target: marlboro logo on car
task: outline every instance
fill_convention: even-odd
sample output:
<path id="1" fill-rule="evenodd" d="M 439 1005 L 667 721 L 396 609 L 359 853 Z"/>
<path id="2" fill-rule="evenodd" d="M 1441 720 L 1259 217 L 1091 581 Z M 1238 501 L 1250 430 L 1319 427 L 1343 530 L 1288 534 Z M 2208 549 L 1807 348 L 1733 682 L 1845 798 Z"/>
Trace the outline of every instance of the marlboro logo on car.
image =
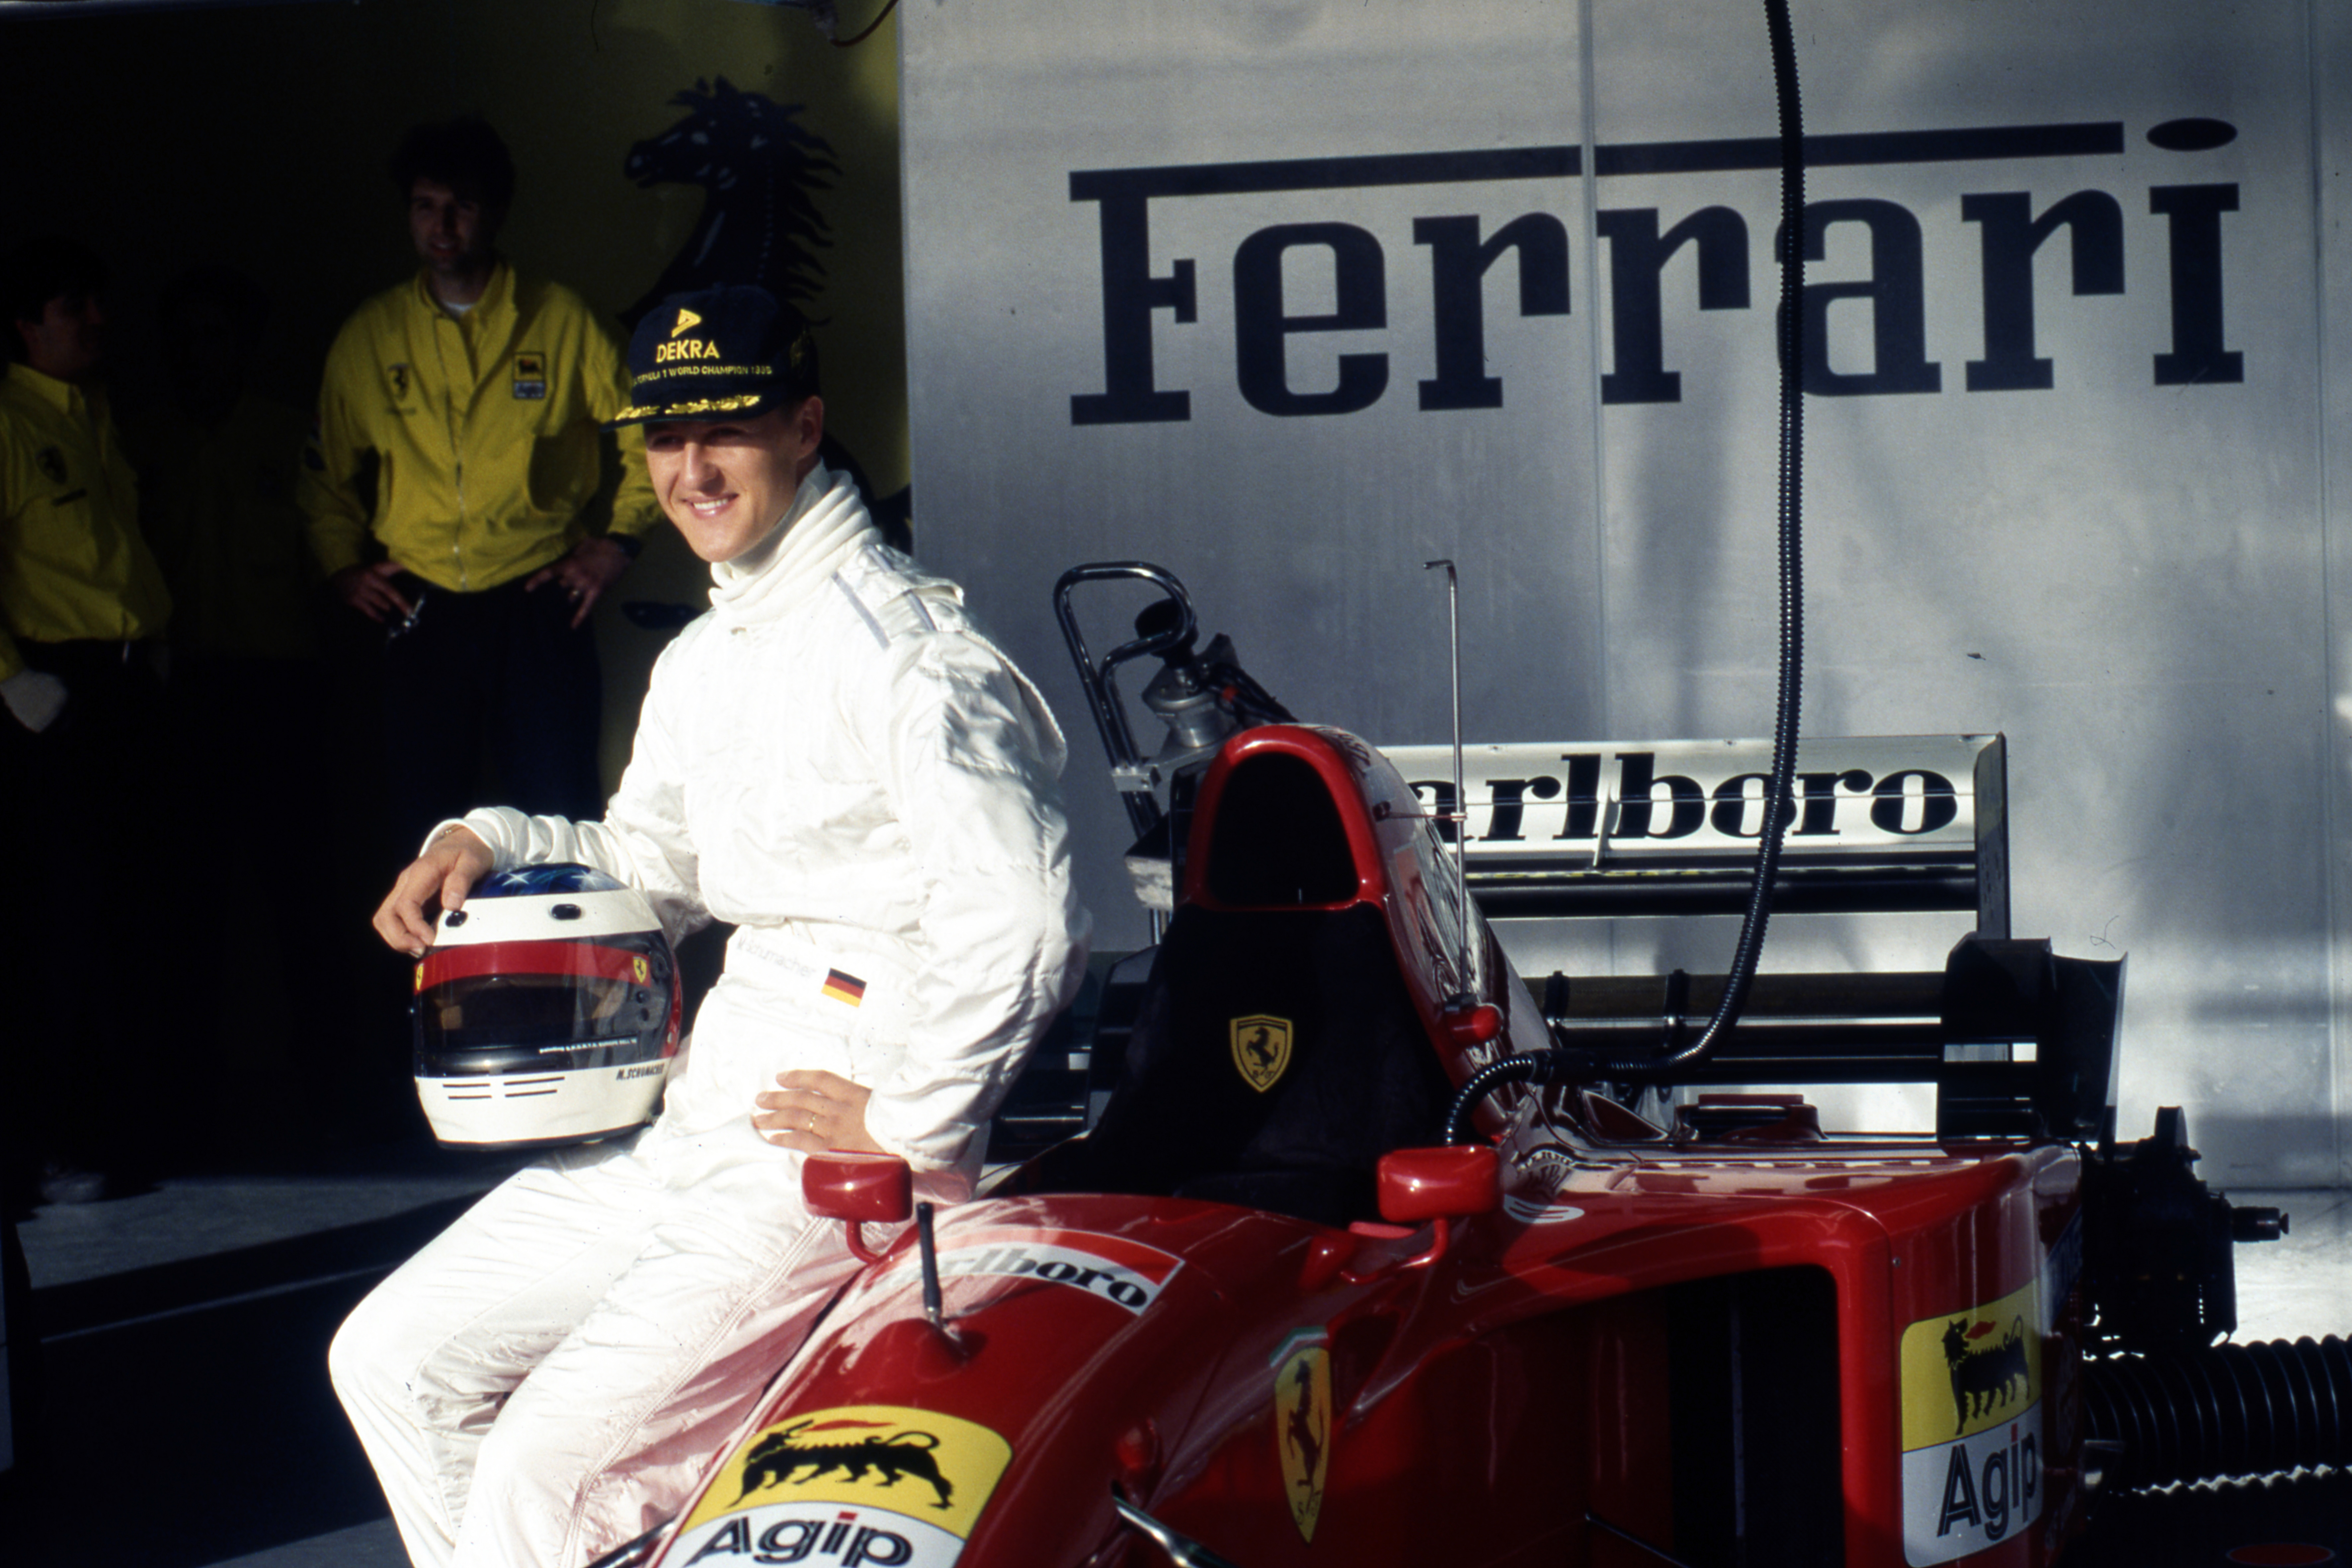
<path id="1" fill-rule="evenodd" d="M 1594 858 L 1716 852 L 1751 855 L 1765 821 L 1763 805 L 1770 764 L 1769 743 L 1759 740 L 1484 744 L 1464 748 L 1467 842 L 1475 858 L 1540 858 L 1575 849 Z M 1999 766 L 1998 736 L 1803 738 L 1797 757 L 1789 852 L 1857 853 L 1895 846 L 1966 850 L 1977 840 L 1979 765 L 1988 756 Z M 1454 811 L 1454 760 L 1450 746 L 1402 746 L 1385 751 L 1431 813 Z"/>
<path id="2" fill-rule="evenodd" d="M 1110 1302 L 1135 1315 L 1147 1310 L 1182 1265 L 1173 1255 L 1117 1237 L 1066 1230 L 994 1228 L 943 1237 L 937 1259 L 941 1281 L 978 1279 L 1044 1282 L 1066 1286 Z M 912 1258 L 902 1260 L 895 1272 L 912 1272 Z"/>

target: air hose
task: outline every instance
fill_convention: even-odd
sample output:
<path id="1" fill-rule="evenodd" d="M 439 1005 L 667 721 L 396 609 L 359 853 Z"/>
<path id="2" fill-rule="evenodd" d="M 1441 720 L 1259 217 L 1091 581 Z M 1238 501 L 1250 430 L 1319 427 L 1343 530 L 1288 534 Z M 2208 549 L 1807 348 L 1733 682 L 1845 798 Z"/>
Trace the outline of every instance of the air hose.
<path id="1" fill-rule="evenodd" d="M 1793 794 L 1802 668 L 1802 412 L 1804 351 L 1805 195 L 1801 106 L 1787 0 L 1764 0 L 1777 100 L 1780 161 L 1780 292 L 1777 328 L 1780 370 L 1778 443 L 1779 635 L 1778 679 L 1770 766 L 1756 867 L 1738 942 L 1717 1006 L 1701 1034 L 1685 1044 L 1671 1029 L 1663 1053 L 1630 1058 L 1558 1050 L 1512 1055 L 1486 1066 L 1464 1083 L 1448 1108 L 1446 1139 L 1461 1142 L 1471 1110 L 1506 1082 L 1671 1081 L 1679 1071 L 1712 1054 L 1744 1006 L 1761 952 Z"/>
<path id="2" fill-rule="evenodd" d="M 2122 1444 L 2122 1458 L 2108 1471 L 2107 1485 L 2126 1489 L 2235 1477 L 2262 1476 L 2305 1467 L 2352 1465 L 2352 1344 L 2333 1336 L 2212 1346 L 2194 1351 L 2103 1358 L 2084 1365 L 2084 1418 L 2090 1437 Z"/>

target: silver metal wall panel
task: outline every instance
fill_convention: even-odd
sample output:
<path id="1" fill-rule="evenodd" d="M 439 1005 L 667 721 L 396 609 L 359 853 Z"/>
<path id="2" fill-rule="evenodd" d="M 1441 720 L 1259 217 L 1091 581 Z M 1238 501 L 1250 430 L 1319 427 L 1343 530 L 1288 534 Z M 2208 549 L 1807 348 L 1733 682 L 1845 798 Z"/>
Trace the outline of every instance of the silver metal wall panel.
<path id="1" fill-rule="evenodd" d="M 1297 710 L 1376 735 L 1441 735 L 1446 712 L 1442 585 L 1421 563 L 1456 555 L 1465 574 L 1474 712 L 1541 714 L 1539 729 L 1574 732 L 1599 723 L 1589 416 L 1578 398 L 1591 375 L 1580 317 L 1536 321 L 1536 335 L 1497 340 L 1507 417 L 1427 417 L 1414 406 L 1427 352 L 1396 350 L 1385 396 L 1358 416 L 1269 417 L 1244 401 L 1234 373 L 1234 255 L 1248 237 L 1276 223 L 1343 222 L 1375 236 L 1388 265 L 1387 329 L 1300 335 L 1290 353 L 1298 388 L 1329 387 L 1335 357 L 1385 340 L 1427 343 L 1429 306 L 1411 229 L 1416 216 L 1467 211 L 1464 191 L 1445 184 L 1152 197 L 1148 204 L 1150 275 L 1193 269 L 1195 320 L 1154 311 L 1150 330 L 1151 386 L 1186 395 L 1189 418 L 1075 426 L 1071 400 L 1106 390 L 1101 200 L 1073 199 L 1074 174 L 1216 164 L 1238 185 L 1270 161 L 1559 146 L 1576 136 L 1574 14 L 1557 5 L 1385 6 L 1378 26 L 1337 6 L 1123 5 L 1075 25 L 1064 6 L 921 7 L 904 32 L 911 410 L 926 556 L 961 575 L 1074 730 L 1070 803 L 1097 854 L 1095 900 L 1108 941 L 1133 944 L 1142 932 L 1116 870 L 1120 818 L 1045 605 L 1054 577 L 1076 561 L 1146 556 L 1175 570 L 1278 694 Z M 1295 255 L 1287 305 L 1297 313 L 1331 310 L 1328 253 Z M 1511 203 L 1574 214 L 1575 184 L 1557 177 L 1509 182 Z M 1475 85 L 1448 80 L 1427 68 L 1471 42 L 1486 64 Z"/>
<path id="2" fill-rule="evenodd" d="M 1139 939 L 1116 867 L 1121 826 L 1045 606 L 1053 577 L 1076 561 L 1140 555 L 1175 569 L 1265 681 L 1297 710 L 1393 743 L 1444 737 L 1444 600 L 1428 557 L 1461 563 L 1468 731 L 1491 742 L 1763 733 L 1771 688 L 1775 113 L 1759 4 L 1130 4 L 1081 13 L 1027 0 L 936 0 L 908 16 L 904 30 L 910 381 L 923 552 L 961 578 L 1076 729 L 1070 787 L 1108 942 Z M 2329 422 L 2343 402 L 2343 286 L 2325 282 L 2314 149 L 2347 134 L 2322 107 L 2352 47 L 2335 7 L 1797 0 L 1820 252 L 1809 277 L 1827 331 L 1809 417 L 1809 731 L 2010 734 L 2017 927 L 2088 956 L 2132 953 L 2125 1128 L 2184 1101 L 2215 1179 L 2242 1185 L 2342 1181 L 2343 1013 L 2335 985 L 2352 759 L 2332 695 L 2352 689 L 2330 596 Z M 1773 966 L 1934 964 L 1955 931 L 1912 921 L 1776 925 Z M 1631 924 L 1521 955 L 1639 973 L 1665 963 L 1720 968 L 1728 933 Z M 1565 313 L 1540 263 L 1566 260 Z"/>
<path id="3" fill-rule="evenodd" d="M 2321 237 L 2315 282 L 2323 397 L 2318 430 L 2328 587 L 2326 650 L 2321 664 L 2329 692 L 2329 711 L 2324 716 L 2324 796 L 2330 812 L 2318 852 L 2328 870 L 2331 995 L 2332 1094 L 2301 1113 L 2326 1115 L 2333 1128 L 2336 1165 L 2343 1184 L 2352 1185 L 2352 605 L 2346 600 L 2352 575 L 2352 527 L 2346 526 L 2347 505 L 2352 499 L 2352 270 L 2345 253 L 2352 205 L 2346 171 L 2352 171 L 2352 109 L 2346 89 L 2352 81 L 2352 12 L 2340 5 L 2310 5 L 2312 41 L 2309 68 L 2315 117 L 2315 203 Z"/>

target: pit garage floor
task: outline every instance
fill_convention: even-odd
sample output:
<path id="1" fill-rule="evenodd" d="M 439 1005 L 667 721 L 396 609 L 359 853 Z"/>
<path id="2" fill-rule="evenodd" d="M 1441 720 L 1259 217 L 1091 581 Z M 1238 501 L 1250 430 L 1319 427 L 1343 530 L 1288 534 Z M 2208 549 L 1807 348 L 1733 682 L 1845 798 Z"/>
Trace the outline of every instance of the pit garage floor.
<path id="1" fill-rule="evenodd" d="M 90 1205 L 43 1208 L 17 1228 L 32 1281 L 31 1315 L 40 1332 L 39 1388 L 9 1391 L 33 1415 L 0 1485 L 0 1557 L 16 1568 L 393 1568 L 405 1561 L 360 1450 L 341 1419 L 324 1378 L 325 1348 L 341 1317 L 386 1272 L 518 1162 L 401 1142 L 280 1160 L 267 1167 L 176 1176 L 142 1195 Z M 2235 1486 L 2187 1488 L 2111 1500 L 2070 1568 L 2162 1568 L 2228 1564 L 2232 1548 L 2304 1542 L 2335 1553 L 2241 1556 L 2234 1561 L 2352 1563 L 2352 1474 L 2330 1472 Z M 2242 1341 L 2352 1333 L 2352 1193 L 2230 1193 L 2233 1202 L 2276 1205 L 2293 1216 L 2288 1240 L 2238 1248 Z"/>

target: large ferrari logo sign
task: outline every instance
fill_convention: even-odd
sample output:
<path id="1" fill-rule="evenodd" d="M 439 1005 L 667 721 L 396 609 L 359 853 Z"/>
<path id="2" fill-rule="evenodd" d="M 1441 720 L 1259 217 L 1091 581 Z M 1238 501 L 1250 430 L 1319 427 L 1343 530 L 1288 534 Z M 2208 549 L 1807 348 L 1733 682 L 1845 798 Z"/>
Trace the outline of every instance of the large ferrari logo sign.
<path id="1" fill-rule="evenodd" d="M 1311 1542 L 1325 1493 L 1332 1417 L 1328 1352 L 1319 1344 L 1297 1350 L 1281 1361 L 1276 1373 L 1274 1409 L 1276 1438 L 1287 1504 L 1303 1539 Z"/>
<path id="2" fill-rule="evenodd" d="M 996 1432 L 939 1412 L 877 1405 L 843 1407 L 807 1413 L 759 1432 L 718 1474 L 689 1518 L 679 1541 L 680 1563 L 738 1559 L 758 1563 L 823 1561 L 946 1568 L 954 1562 L 1012 1455 Z"/>
<path id="3" fill-rule="evenodd" d="M 1294 1027 L 1289 1020 L 1267 1016 L 1252 1016 L 1229 1020 L 1229 1034 L 1234 1061 L 1244 1080 L 1262 1094 L 1280 1079 L 1291 1058 Z"/>

